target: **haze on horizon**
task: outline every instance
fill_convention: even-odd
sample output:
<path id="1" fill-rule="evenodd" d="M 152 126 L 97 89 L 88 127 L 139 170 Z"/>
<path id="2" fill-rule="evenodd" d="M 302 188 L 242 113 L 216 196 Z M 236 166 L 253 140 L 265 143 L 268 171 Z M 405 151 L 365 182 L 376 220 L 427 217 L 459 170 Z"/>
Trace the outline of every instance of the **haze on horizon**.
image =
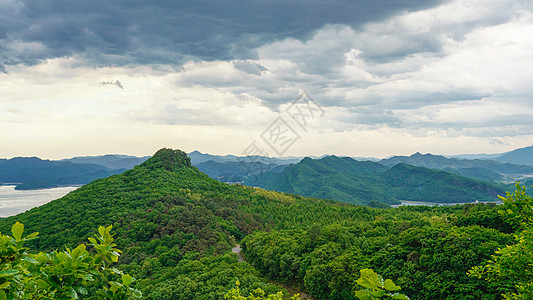
<path id="1" fill-rule="evenodd" d="M 35 156 L 52 159 L 113 153 L 144 156 L 164 147 L 215 154 L 242 154 L 255 140 L 273 156 L 278 156 L 260 137 L 280 117 L 298 132 L 298 139 L 281 154 L 298 156 L 330 154 L 367 157 L 386 157 L 392 155 L 409 155 L 415 152 L 440 154 L 501 153 L 533 144 L 533 51 L 533 2 L 521 0 L 392 1 L 279 1 L 259 2 L 222 0 L 213 3 L 173 1 L 148 2 L 116 1 L 84 1 L 71 5 L 63 1 L 0 0 L 0 157 Z M 303 90 L 318 103 L 323 112 L 301 127 L 286 112 Z"/>

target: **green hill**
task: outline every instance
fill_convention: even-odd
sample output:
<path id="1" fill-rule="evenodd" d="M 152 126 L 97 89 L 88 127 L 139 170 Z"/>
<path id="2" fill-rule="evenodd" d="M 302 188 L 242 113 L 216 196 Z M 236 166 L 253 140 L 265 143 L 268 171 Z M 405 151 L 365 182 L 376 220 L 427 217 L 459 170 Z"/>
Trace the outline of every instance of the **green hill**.
<path id="1" fill-rule="evenodd" d="M 497 185 L 445 172 L 402 164 L 398 164 L 390 169 L 378 163 L 367 161 L 357 161 L 350 158 L 341 158 L 335 156 L 331 156 L 316 160 L 306 158 L 296 165 L 291 165 L 279 174 L 266 173 L 244 183 L 248 185 L 258 186 L 266 189 L 298 194 L 303 196 L 324 198 L 367 206 L 372 200 L 387 204 L 397 204 L 400 200 L 419 201 L 441 203 L 453 203 L 497 200 L 497 195 L 504 195 L 506 190 Z"/>
<path id="2" fill-rule="evenodd" d="M 498 195 L 505 195 L 505 189 L 499 186 L 449 173 L 448 172 L 413 166 L 401 163 L 396 165 L 383 174 L 384 181 L 388 184 L 390 193 L 403 200 L 443 203 L 461 203 L 479 201 L 496 201 Z"/>
<path id="3" fill-rule="evenodd" d="M 366 205 L 373 200 L 388 204 L 399 204 L 398 200 L 386 192 L 380 177 L 376 174 L 386 171 L 388 168 L 380 164 L 368 161 L 357 161 L 351 158 L 344 157 L 329 156 L 318 160 L 305 158 L 299 163 L 288 167 L 280 173 L 273 174 L 268 172 L 243 183 L 247 185 L 258 186 L 266 189 L 297 194 L 309 197 L 315 197 L 362 205 Z"/>

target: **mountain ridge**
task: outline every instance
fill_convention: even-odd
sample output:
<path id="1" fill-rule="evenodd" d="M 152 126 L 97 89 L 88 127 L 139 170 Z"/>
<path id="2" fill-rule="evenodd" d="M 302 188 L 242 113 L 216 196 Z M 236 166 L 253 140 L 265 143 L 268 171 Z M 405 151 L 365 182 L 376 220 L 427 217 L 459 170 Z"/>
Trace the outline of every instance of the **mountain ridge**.
<path id="1" fill-rule="evenodd" d="M 494 201 L 498 200 L 496 196 L 505 194 L 505 188 L 490 183 L 438 170 L 398 163 L 391 168 L 377 162 L 363 161 L 357 161 L 351 158 L 340 158 L 336 156 L 331 156 L 316 160 L 305 157 L 299 164 L 291 165 L 278 174 L 265 173 L 243 183 L 244 184 L 282 192 L 293 193 L 309 197 L 318 197 L 362 205 L 367 205 L 373 200 L 388 204 L 399 204 L 401 200 L 443 203 L 451 203 L 485 201 Z M 434 190 L 434 195 L 430 192 Z"/>

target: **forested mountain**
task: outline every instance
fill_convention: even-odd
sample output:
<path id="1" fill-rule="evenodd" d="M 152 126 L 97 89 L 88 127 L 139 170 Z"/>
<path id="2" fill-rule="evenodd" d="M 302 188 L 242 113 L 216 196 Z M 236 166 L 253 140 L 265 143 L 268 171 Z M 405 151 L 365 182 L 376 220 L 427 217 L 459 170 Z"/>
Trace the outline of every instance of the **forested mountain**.
<path id="1" fill-rule="evenodd" d="M 495 205 L 472 205 L 449 207 L 404 207 L 396 209 L 378 209 L 267 191 L 262 189 L 222 183 L 209 177 L 190 164 L 189 158 L 181 151 L 162 149 L 142 164 L 121 174 L 96 180 L 59 199 L 16 216 L 0 219 L 0 232 L 5 233 L 16 220 L 25 224 L 27 232 L 40 231 L 39 237 L 32 246 L 42 250 L 78 244 L 93 234 L 98 225 L 112 225 L 119 248 L 124 250 L 118 267 L 137 278 L 136 285 L 147 299 L 219 299 L 239 280 L 243 293 L 258 288 L 271 292 L 283 289 L 264 280 L 262 276 L 308 292 L 314 299 L 354 299 L 353 286 L 361 268 L 371 267 L 387 278 L 393 278 L 412 299 L 497 299 L 501 293 L 514 290 L 513 281 L 490 283 L 465 274 L 471 267 L 485 264 L 497 248 L 514 243 L 512 228 L 503 221 Z M 329 167 L 336 166 L 354 174 L 372 174 L 384 166 L 365 163 L 358 168 L 346 165 L 346 159 L 332 157 L 326 160 Z M 246 262 L 239 263 L 236 256 L 228 250 L 242 240 Z M 326 173 L 331 169 L 318 169 Z"/>
<path id="2" fill-rule="evenodd" d="M 504 189 L 497 185 L 472 179 L 441 171 L 401 164 L 390 168 L 382 164 L 368 161 L 357 161 L 353 159 L 344 157 L 329 156 L 318 160 L 306 158 L 299 163 L 288 167 L 279 174 L 269 172 L 246 181 L 244 184 L 282 192 L 293 193 L 305 196 L 323 198 L 357 204 L 366 205 L 373 201 L 377 201 L 388 204 L 398 204 L 400 200 L 419 201 L 441 203 L 453 203 L 483 201 L 496 201 L 498 194 L 504 194 Z"/>
<path id="3" fill-rule="evenodd" d="M 384 181 L 387 183 L 388 191 L 397 198 L 406 200 L 442 203 L 461 203 L 479 201 L 494 201 L 498 199 L 498 195 L 505 195 L 505 187 L 457 175 L 442 171 L 399 163 L 383 174 Z"/>

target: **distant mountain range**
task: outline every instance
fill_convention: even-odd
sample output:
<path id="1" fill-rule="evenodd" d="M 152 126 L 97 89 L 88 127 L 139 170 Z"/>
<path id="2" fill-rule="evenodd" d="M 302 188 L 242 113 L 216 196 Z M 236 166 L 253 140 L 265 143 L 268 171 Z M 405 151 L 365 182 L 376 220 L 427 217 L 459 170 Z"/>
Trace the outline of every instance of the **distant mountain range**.
<path id="1" fill-rule="evenodd" d="M 102 155 L 77 157 L 55 161 L 43 160 L 35 157 L 27 158 L 0 159 L 0 184 L 15 183 L 18 189 L 36 189 L 70 185 L 82 185 L 99 178 L 121 173 L 147 160 L 149 156 L 141 157 L 122 155 Z M 473 179 L 494 182 L 512 182 L 517 179 L 524 180 L 533 175 L 533 146 L 519 149 L 499 155 L 485 154 L 469 155 L 477 159 L 449 158 L 438 155 L 416 153 L 410 156 L 396 156 L 380 160 L 372 158 L 353 157 L 350 162 L 357 161 L 367 163 L 376 162 L 388 168 L 401 163 L 414 166 L 440 170 Z M 297 157 L 273 158 L 258 156 L 241 157 L 233 155 L 213 155 L 194 151 L 188 154 L 193 165 L 213 178 L 223 182 L 255 184 L 262 185 L 282 179 L 276 179 L 290 174 L 300 167 L 292 167 L 287 173 L 283 173 L 288 166 L 298 164 L 303 158 Z M 327 167 L 334 169 L 338 184 L 334 187 L 330 187 L 328 193 L 322 194 L 314 190 L 310 192 L 309 188 L 301 187 L 297 184 L 294 188 L 303 190 L 300 194 L 316 196 L 325 195 L 340 195 L 333 198 L 345 201 L 357 203 L 364 193 L 380 199 L 385 203 L 396 203 L 395 199 L 388 194 L 383 195 L 380 188 L 376 189 L 363 188 L 368 185 L 369 175 L 362 179 L 359 173 L 357 179 L 350 177 L 354 171 L 361 172 L 360 170 L 348 170 L 341 164 Z M 314 180 L 314 185 L 323 184 Z M 373 178 L 379 182 L 384 180 Z"/>
<path id="2" fill-rule="evenodd" d="M 410 156 L 395 156 L 378 162 L 391 167 L 399 163 L 409 164 L 415 166 L 443 170 L 460 175 L 482 180 L 491 181 L 500 181 L 505 180 L 512 181 L 520 178 L 524 176 L 533 174 L 533 166 L 519 165 L 515 164 L 498 162 L 493 160 L 469 159 L 448 158 L 438 155 L 416 153 Z"/>
<path id="3" fill-rule="evenodd" d="M 46 160 L 35 157 L 28 158 L 20 157 L 9 159 L 0 159 L 0 184 L 17 184 L 16 189 L 40 189 L 71 185 L 83 185 L 97 179 L 121 173 L 134 167 L 146 161 L 150 156 L 140 157 L 124 155 L 108 154 L 110 155 L 75 157 L 56 161 Z M 267 171 L 281 170 L 290 164 L 299 162 L 301 158 L 294 157 L 280 158 L 272 158 L 259 156 L 241 157 L 231 155 L 221 156 L 202 153 L 198 151 L 189 153 L 193 165 L 213 178 L 225 182 L 241 182 L 250 176 L 254 176 Z"/>
<path id="4" fill-rule="evenodd" d="M 22 190 L 52 188 L 60 186 L 77 185 L 83 185 L 97 179 L 121 173 L 145 161 L 149 157 L 139 157 L 120 155 L 106 155 L 102 156 L 77 157 L 55 161 L 45 160 L 35 157 L 26 158 L 24 157 L 18 157 L 10 159 L 0 159 L 0 184 L 17 184 L 16 189 Z"/>
<path id="5" fill-rule="evenodd" d="M 500 162 L 527 165 L 533 165 L 533 146 L 529 146 L 531 147 L 520 148 L 504 154 L 496 158 L 493 159 Z"/>
<path id="6" fill-rule="evenodd" d="M 368 205 L 372 200 L 388 204 L 399 204 L 400 200 L 419 201 L 439 203 L 456 203 L 482 201 L 494 201 L 498 199 L 496 195 L 504 195 L 506 190 L 504 186 L 461 176 L 444 171 L 398 163 L 391 168 L 384 164 L 367 161 L 359 161 L 346 157 L 329 156 L 318 160 L 305 157 L 300 163 L 289 166 L 280 173 L 276 174 L 269 172 L 248 180 L 244 184 L 282 192 L 293 193 L 305 196 L 329 199 L 363 205 Z"/>
<path id="7" fill-rule="evenodd" d="M 65 161 L 77 164 L 94 164 L 102 166 L 109 169 L 130 169 L 137 165 L 138 165 L 147 160 L 150 156 L 139 157 L 133 156 L 108 154 L 110 155 L 94 156 L 86 156 L 60 160 L 61 161 Z"/>
<path id="8" fill-rule="evenodd" d="M 112 170 L 97 164 L 82 163 L 78 164 L 67 161 L 57 161 L 43 160 L 35 157 L 27 158 L 18 157 L 10 159 L 0 159 L 0 184 L 25 184 L 17 186 L 18 189 L 25 189 L 46 188 L 60 186 L 62 181 L 66 185 L 82 184 L 87 183 L 97 178 L 105 177 L 121 172 L 125 170 Z"/>

